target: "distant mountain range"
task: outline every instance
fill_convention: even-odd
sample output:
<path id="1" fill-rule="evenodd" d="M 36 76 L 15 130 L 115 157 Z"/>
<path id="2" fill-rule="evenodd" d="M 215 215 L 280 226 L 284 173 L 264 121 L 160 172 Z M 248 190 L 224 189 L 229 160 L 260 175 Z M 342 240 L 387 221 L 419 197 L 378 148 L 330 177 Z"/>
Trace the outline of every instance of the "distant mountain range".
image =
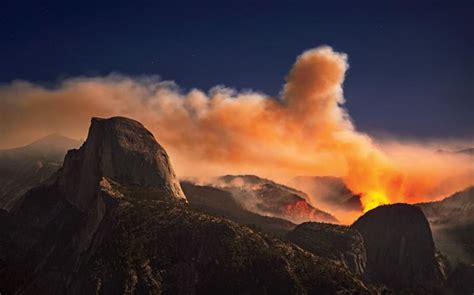
<path id="1" fill-rule="evenodd" d="M 474 156 L 474 148 L 465 148 L 467 149 L 463 149 L 454 151 L 441 150 L 443 149 L 441 149 L 436 152 L 443 154 L 462 154 L 472 156 Z"/>
<path id="2" fill-rule="evenodd" d="M 21 196 L 30 189 L 49 177 L 60 168 L 67 150 L 81 146 L 81 142 L 68 138 L 58 134 L 52 134 L 25 146 L 11 149 L 0 150 L 0 209 L 10 210 Z"/>

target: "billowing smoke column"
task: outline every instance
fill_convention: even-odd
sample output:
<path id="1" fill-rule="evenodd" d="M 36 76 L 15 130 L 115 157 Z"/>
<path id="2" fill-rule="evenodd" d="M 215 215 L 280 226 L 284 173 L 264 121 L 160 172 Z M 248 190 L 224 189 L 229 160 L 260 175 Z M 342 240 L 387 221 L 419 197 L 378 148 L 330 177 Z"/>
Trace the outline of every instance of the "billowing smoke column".
<path id="1" fill-rule="evenodd" d="M 329 47 L 320 47 L 305 52 L 298 57 L 286 80 L 281 98 L 271 98 L 255 92 L 238 93 L 231 89 L 216 86 L 207 93 L 195 89 L 183 94 L 172 82 L 161 82 L 155 77 L 132 78 L 116 75 L 104 77 L 67 79 L 56 88 L 51 89 L 25 82 L 17 81 L 0 87 L 0 147 L 14 146 L 53 132 L 58 132 L 79 138 L 85 135 L 91 116 L 103 117 L 120 115 L 132 117 L 142 122 L 150 129 L 169 152 L 179 175 L 183 177 L 202 177 L 233 173 L 237 174 L 252 173 L 282 181 L 298 175 L 331 175 L 343 177 L 353 192 L 362 194 L 362 202 L 366 210 L 383 203 L 402 201 L 413 202 L 441 196 L 472 184 L 472 168 L 461 159 L 454 157 L 437 161 L 427 149 L 405 147 L 393 150 L 388 154 L 377 147 L 368 136 L 356 131 L 345 109 L 342 85 L 348 65 L 346 55 L 335 52 Z M 401 161 L 415 157 L 424 161 Z"/>

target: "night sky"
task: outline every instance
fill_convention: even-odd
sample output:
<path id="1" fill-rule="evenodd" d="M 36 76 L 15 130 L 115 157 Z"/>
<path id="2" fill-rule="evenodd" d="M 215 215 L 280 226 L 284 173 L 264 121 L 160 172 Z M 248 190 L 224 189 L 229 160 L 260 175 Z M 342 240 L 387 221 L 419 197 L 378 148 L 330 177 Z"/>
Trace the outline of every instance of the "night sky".
<path id="1" fill-rule="evenodd" d="M 185 90 L 196 87 L 205 90 L 219 84 L 240 89 L 252 89 L 273 96 L 279 96 L 286 75 L 297 56 L 306 49 L 326 44 L 349 55 L 350 68 L 344 87 L 348 110 L 358 129 L 374 133 L 382 132 L 411 137 L 474 137 L 474 1 L 396 1 L 384 5 L 358 1 L 143 1 L 1 1 L 0 8 L 0 83 L 4 84 L 19 79 L 53 86 L 61 79 L 68 77 L 106 75 L 113 72 L 129 75 L 158 75 L 164 80 L 173 80 Z"/>

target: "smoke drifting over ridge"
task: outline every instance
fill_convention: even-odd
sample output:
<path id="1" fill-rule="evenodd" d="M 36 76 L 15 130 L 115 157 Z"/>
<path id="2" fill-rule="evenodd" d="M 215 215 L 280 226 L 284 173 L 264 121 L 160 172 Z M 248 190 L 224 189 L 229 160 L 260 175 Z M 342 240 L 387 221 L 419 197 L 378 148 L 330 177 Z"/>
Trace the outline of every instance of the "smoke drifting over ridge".
<path id="1" fill-rule="evenodd" d="M 252 173 L 282 181 L 298 175 L 327 175 L 342 176 L 353 193 L 361 193 L 365 210 L 382 203 L 402 201 L 413 202 L 441 196 L 473 184 L 473 166 L 460 156 L 436 156 L 431 151 L 418 147 L 406 146 L 394 148 L 392 144 L 387 152 L 375 145 L 370 136 L 356 131 L 345 109 L 342 85 L 348 66 L 346 54 L 334 52 L 330 47 L 320 47 L 305 52 L 298 57 L 286 80 L 281 98 L 276 99 L 254 92 L 239 92 L 218 86 L 206 93 L 195 89 L 183 94 L 172 82 L 162 82 L 152 77 L 133 78 L 115 75 L 91 78 L 73 78 L 62 81 L 58 87 L 51 89 L 25 82 L 17 81 L 0 87 L 0 147 L 12 146 L 28 142 L 53 132 L 58 132 L 77 138 L 84 137 L 91 116 L 107 117 L 121 115 L 131 117 L 144 123 L 169 152 L 180 177 L 202 177 L 233 173 L 238 174 Z"/>

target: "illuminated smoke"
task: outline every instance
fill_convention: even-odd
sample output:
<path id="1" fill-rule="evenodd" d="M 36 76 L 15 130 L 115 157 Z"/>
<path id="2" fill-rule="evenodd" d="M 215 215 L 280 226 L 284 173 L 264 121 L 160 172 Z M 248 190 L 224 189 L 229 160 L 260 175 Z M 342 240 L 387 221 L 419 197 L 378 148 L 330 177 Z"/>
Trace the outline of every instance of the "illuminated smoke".
<path id="1" fill-rule="evenodd" d="M 305 52 L 298 57 L 287 78 L 280 98 L 273 98 L 254 92 L 237 92 L 229 88 L 215 87 L 207 93 L 196 89 L 184 93 L 172 82 L 161 82 L 155 77 L 134 78 L 117 75 L 103 77 L 66 79 L 53 89 L 18 80 L 0 87 L 0 147 L 16 146 L 55 132 L 78 138 L 84 137 L 92 116 L 107 117 L 119 115 L 131 117 L 144 123 L 168 151 L 180 176 L 201 178 L 225 174 L 255 174 L 282 182 L 299 175 L 324 175 L 341 176 L 353 192 L 361 194 L 365 209 L 387 202 L 404 201 L 410 202 L 435 198 L 473 183 L 472 175 L 473 167 L 458 157 L 435 157 L 424 148 L 405 147 L 387 152 L 376 146 L 368 135 L 356 131 L 345 109 L 342 85 L 348 66 L 347 55 L 335 52 L 329 47 L 320 47 Z"/>

